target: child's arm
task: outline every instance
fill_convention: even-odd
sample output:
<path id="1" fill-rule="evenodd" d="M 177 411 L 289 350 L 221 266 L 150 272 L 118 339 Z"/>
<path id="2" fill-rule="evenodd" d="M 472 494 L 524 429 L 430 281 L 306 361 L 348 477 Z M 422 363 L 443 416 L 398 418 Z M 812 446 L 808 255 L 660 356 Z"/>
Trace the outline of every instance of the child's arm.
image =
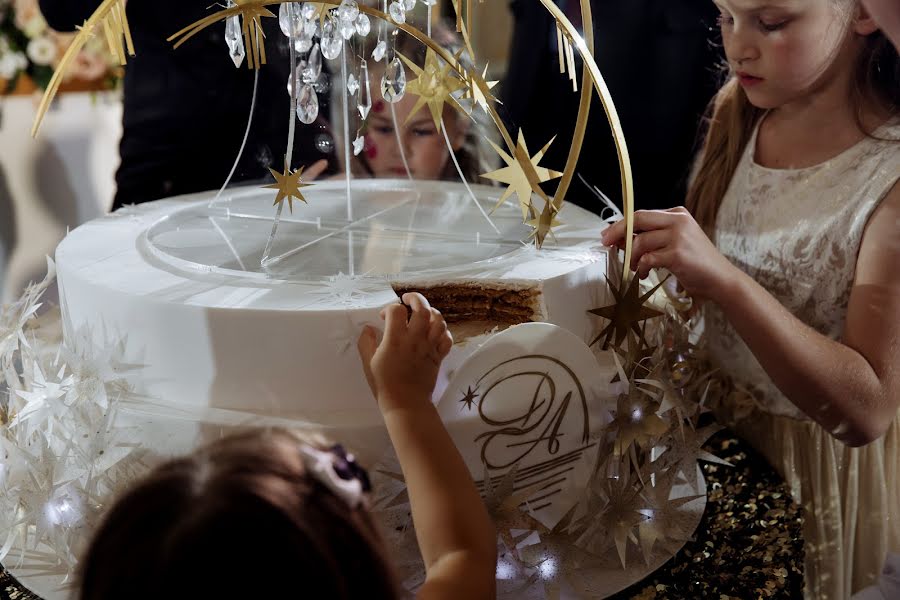
<path id="1" fill-rule="evenodd" d="M 799 320 L 761 286 L 722 256 L 684 208 L 667 211 L 642 211 L 636 212 L 633 266 L 642 277 L 652 268 L 667 268 L 692 296 L 716 302 L 776 385 L 799 408 L 848 445 L 864 445 L 880 437 L 897 414 L 900 403 L 900 345 L 900 281 L 896 267 L 900 262 L 898 227 L 900 220 L 900 187 L 899 183 L 878 208 L 864 234 L 842 342 L 830 340 Z M 603 231 L 604 244 L 623 245 L 624 224 L 619 223 Z"/>
<path id="2" fill-rule="evenodd" d="M 382 412 L 407 484 L 417 537 L 426 567 L 426 580 L 417 597 L 425 599 L 494 598 L 496 593 L 496 533 L 467 468 L 431 402 L 431 398 L 440 365 L 452 346 L 452 339 L 439 312 L 430 308 L 425 298 L 418 294 L 404 294 L 403 301 L 413 309 L 409 320 L 406 306 L 398 304 L 387 307 L 382 314 L 386 321 L 383 341 L 378 344 L 375 330 L 368 326 L 359 340 L 359 350 L 368 380 Z"/>

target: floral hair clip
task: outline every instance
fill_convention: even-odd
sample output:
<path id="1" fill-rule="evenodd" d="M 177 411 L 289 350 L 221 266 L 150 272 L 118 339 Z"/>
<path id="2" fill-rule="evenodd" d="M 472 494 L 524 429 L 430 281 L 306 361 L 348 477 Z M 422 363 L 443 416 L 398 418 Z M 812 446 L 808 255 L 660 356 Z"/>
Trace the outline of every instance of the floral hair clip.
<path id="1" fill-rule="evenodd" d="M 366 470 L 357 463 L 353 454 L 347 452 L 342 445 L 336 445 L 327 450 L 321 450 L 308 445 L 304 445 L 299 449 L 308 473 L 346 503 L 352 509 L 362 508 L 369 509 L 369 499 L 368 494 L 371 490 L 371 483 Z"/>

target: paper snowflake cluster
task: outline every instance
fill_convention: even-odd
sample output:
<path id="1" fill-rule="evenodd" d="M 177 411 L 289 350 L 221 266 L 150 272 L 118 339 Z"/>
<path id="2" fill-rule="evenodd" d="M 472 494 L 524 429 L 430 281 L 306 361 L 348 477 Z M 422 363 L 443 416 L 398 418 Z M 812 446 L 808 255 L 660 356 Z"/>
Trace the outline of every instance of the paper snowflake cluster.
<path id="1" fill-rule="evenodd" d="M 118 342 L 98 349 L 88 332 L 74 332 L 78 352 L 62 343 L 59 330 L 53 326 L 60 322 L 53 309 L 41 315 L 41 297 L 55 279 L 55 266 L 48 258 L 48 276 L 40 283 L 31 285 L 19 301 L 0 309 L 0 533 L 0 560 L 13 567 L 27 556 L 30 564 L 41 563 L 46 573 L 71 574 L 108 500 L 121 491 L 145 469 L 143 449 L 128 441 L 129 429 L 116 423 L 118 406 L 132 394 L 123 376 L 134 367 L 118 362 L 123 350 Z"/>

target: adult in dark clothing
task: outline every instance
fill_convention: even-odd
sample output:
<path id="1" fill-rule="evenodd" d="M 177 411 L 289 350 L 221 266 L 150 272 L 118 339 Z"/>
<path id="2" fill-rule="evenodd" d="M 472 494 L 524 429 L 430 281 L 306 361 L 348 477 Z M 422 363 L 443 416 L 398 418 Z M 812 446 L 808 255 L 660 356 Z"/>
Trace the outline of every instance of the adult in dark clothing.
<path id="1" fill-rule="evenodd" d="M 683 204 L 699 124 L 719 81 L 715 34 L 711 33 L 719 13 L 711 0 L 592 0 L 596 60 L 607 82 L 620 117 L 630 153 L 634 173 L 636 206 L 641 209 L 666 208 Z M 559 74 L 554 21 L 538 0 L 511 0 L 515 24 L 509 65 L 501 93 L 501 113 L 513 133 L 522 127 L 530 148 L 539 148 L 555 135 L 557 139 L 541 164 L 559 170 L 565 165 L 577 115 L 579 99 L 566 75 Z M 614 143 L 599 98 L 594 96 L 586 139 L 576 172 L 621 205 L 621 186 Z M 566 199 L 599 213 L 603 206 L 576 177 Z M 577 5 L 579 0 L 556 0 L 566 10 L 566 3 Z M 579 86 L 581 69 L 578 62 Z"/>
<path id="2" fill-rule="evenodd" d="M 209 13 L 210 0 L 128 0 L 126 7 L 136 52 L 125 67 L 123 133 L 120 148 L 121 164 L 116 175 L 117 189 L 114 207 L 221 187 L 233 165 L 243 139 L 252 98 L 254 72 L 243 65 L 237 69 L 231 60 L 224 38 L 225 22 L 214 24 L 175 50 L 167 37 Z M 247 145 L 232 181 L 262 180 L 269 176 L 268 166 L 282 170 L 287 141 L 290 107 L 287 85 L 290 67 L 287 38 L 280 31 L 277 19 L 263 19 L 269 63 L 260 70 L 256 108 Z M 292 166 L 310 165 L 323 158 L 336 165 L 333 153 L 334 141 L 322 117 L 309 126 L 298 122 Z M 101 0 L 40 0 L 40 7 L 50 27 L 68 32 L 84 22 L 99 5 Z M 320 94 L 320 115 L 327 115 L 327 92 Z"/>

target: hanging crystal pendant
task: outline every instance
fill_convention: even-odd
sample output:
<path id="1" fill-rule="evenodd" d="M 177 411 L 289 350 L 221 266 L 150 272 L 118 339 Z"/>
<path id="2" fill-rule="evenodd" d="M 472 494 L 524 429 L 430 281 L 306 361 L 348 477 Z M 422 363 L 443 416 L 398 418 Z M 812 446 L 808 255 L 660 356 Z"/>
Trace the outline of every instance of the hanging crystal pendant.
<path id="1" fill-rule="evenodd" d="M 300 6 L 294 2 L 288 2 L 280 4 L 279 13 L 279 25 L 282 32 L 286 37 L 297 37 L 302 33 L 304 24 L 301 14 Z"/>
<path id="2" fill-rule="evenodd" d="M 318 98 L 316 92 L 310 84 L 304 84 L 301 88 L 297 100 L 297 115 L 299 120 L 306 124 L 311 124 L 316 120 L 319 110 Z"/>
<path id="3" fill-rule="evenodd" d="M 404 24 L 406 19 L 405 12 L 402 6 L 399 1 L 395 1 L 390 4 L 389 9 L 389 13 L 394 22 L 398 24 Z"/>
<path id="4" fill-rule="evenodd" d="M 395 57 L 387 67 L 383 76 L 381 87 L 383 96 L 385 100 L 391 103 L 399 102 L 404 97 L 406 86 L 406 78 L 405 69 L 399 58 Z"/>
<path id="5" fill-rule="evenodd" d="M 225 38 L 226 44 L 229 50 L 229 55 L 236 67 L 240 67 L 245 57 L 245 52 L 239 16 L 235 15 L 234 17 L 229 17 L 226 21 Z M 233 0 L 228 0 L 226 7 L 229 8 L 236 6 Z"/>
<path id="6" fill-rule="evenodd" d="M 304 22 L 304 33 L 310 37 L 315 36 L 318 32 L 318 28 L 319 20 L 308 20 Z"/>
<path id="7" fill-rule="evenodd" d="M 360 13 L 357 2 L 354 0 L 343 0 L 338 9 L 338 18 L 343 21 L 347 21 L 354 22 Z"/>
<path id="8" fill-rule="evenodd" d="M 369 19 L 367 15 L 361 13 L 358 17 L 355 22 L 355 27 L 357 34 L 363 37 L 367 36 L 371 29 L 371 24 Z"/>
<path id="9" fill-rule="evenodd" d="M 331 87 L 331 80 L 327 73 L 323 72 L 316 81 L 312 84 L 315 91 L 319 94 L 327 94 Z"/>
<path id="10" fill-rule="evenodd" d="M 416 4 L 416 0 L 402 0 L 402 4 L 405 11 L 410 12 L 408 11 L 414 10 Z"/>
<path id="11" fill-rule="evenodd" d="M 313 83 L 317 81 L 322 71 L 322 59 L 318 43 L 312 49 L 307 59 L 305 68 L 302 72 L 302 81 L 305 83 Z"/>
<path id="12" fill-rule="evenodd" d="M 295 51 L 299 53 L 305 53 L 309 51 L 311 47 L 312 43 L 312 38 L 304 35 L 297 39 L 294 43 Z"/>
<path id="13" fill-rule="evenodd" d="M 363 59 L 360 69 L 359 95 L 357 107 L 362 120 L 366 119 L 372 107 L 370 84 L 367 62 Z"/>
<path id="14" fill-rule="evenodd" d="M 304 2 L 301 9 L 301 15 L 304 19 L 308 21 L 313 19 L 317 14 L 317 7 L 311 2 Z"/>
<path id="15" fill-rule="evenodd" d="M 299 61 L 294 73 L 294 76 L 288 78 L 287 89 L 289 95 L 293 94 L 293 85 L 302 85 L 303 81 L 303 77 L 302 75 L 303 71 L 306 67 L 306 61 Z"/>
<path id="16" fill-rule="evenodd" d="M 381 40 L 377 44 L 372 53 L 372 57 L 376 62 L 380 62 L 384 57 L 386 53 L 387 46 L 385 41 Z"/>
<path id="17" fill-rule="evenodd" d="M 359 155 L 364 148 L 365 141 L 364 137 L 358 135 L 352 144 L 353 146 L 353 155 Z"/>
<path id="18" fill-rule="evenodd" d="M 339 21 L 339 28 L 341 37 L 345 40 L 350 40 L 356 32 L 355 22 L 341 19 Z"/>
<path id="19" fill-rule="evenodd" d="M 325 23 L 323 29 L 320 44 L 320 49 L 324 57 L 330 60 L 337 58 L 340 54 L 343 43 L 343 40 L 337 30 L 334 19 L 328 19 Z"/>
<path id="20" fill-rule="evenodd" d="M 359 83 L 353 74 L 350 74 L 347 81 L 347 86 L 348 95 L 352 96 L 358 91 L 359 87 Z"/>

